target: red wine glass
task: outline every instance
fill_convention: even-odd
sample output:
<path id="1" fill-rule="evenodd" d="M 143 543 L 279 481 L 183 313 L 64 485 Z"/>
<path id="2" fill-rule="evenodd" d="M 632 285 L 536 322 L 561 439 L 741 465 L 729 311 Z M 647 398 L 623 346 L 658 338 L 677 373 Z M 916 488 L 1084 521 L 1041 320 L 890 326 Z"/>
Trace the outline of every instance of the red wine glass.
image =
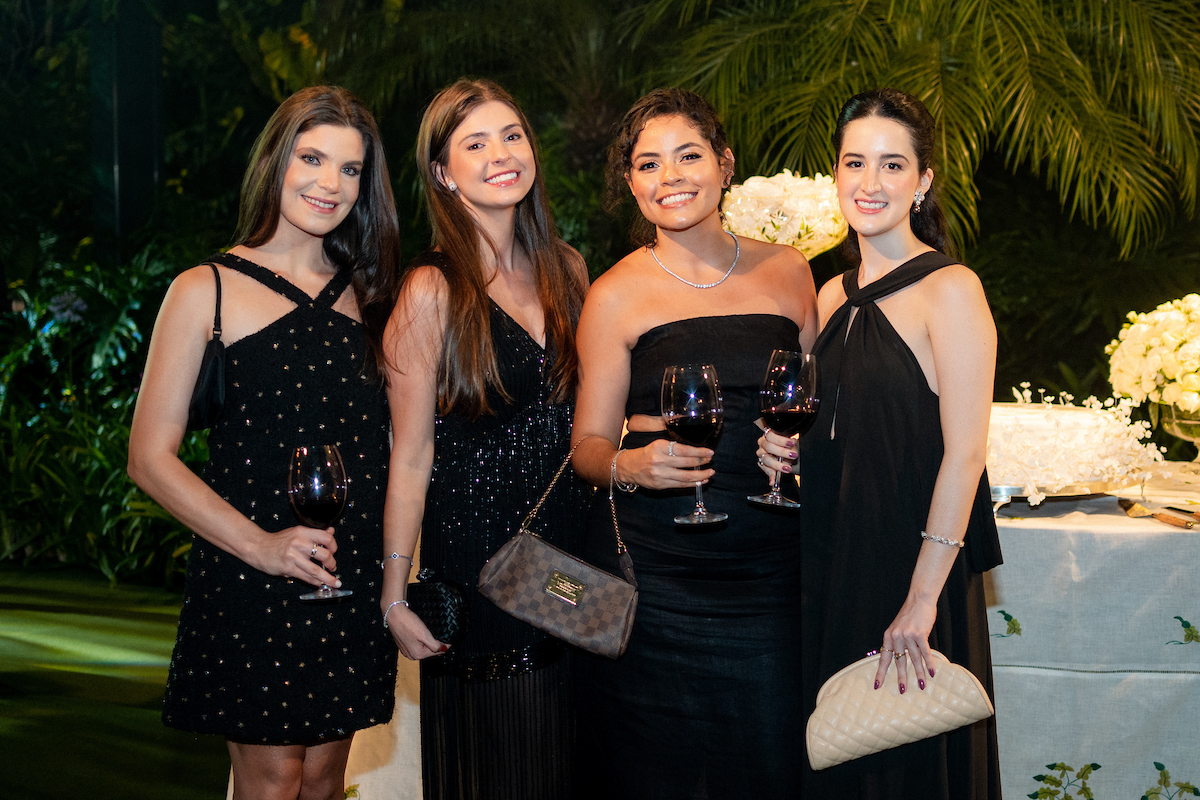
<path id="1" fill-rule="evenodd" d="M 815 421 L 819 405 L 818 369 L 815 356 L 794 351 L 777 349 L 773 351 L 760 391 L 760 411 L 768 429 L 786 436 L 806 433 Z M 778 508 L 799 508 L 800 504 L 784 497 L 779 490 L 779 473 L 773 473 L 769 494 L 747 497 L 752 502 Z"/>
<path id="2" fill-rule="evenodd" d="M 289 464 L 287 488 L 289 501 L 298 520 L 304 525 L 322 530 L 332 525 L 342 513 L 346 505 L 348 481 L 343 461 L 336 445 L 299 446 L 293 450 Z M 300 595 L 300 600 L 328 600 L 352 595 L 353 591 L 335 588 L 322 584 L 318 590 Z"/>
<path id="3" fill-rule="evenodd" d="M 715 447 L 723 424 L 723 402 L 715 368 L 711 365 L 686 365 L 667 367 L 664 374 L 661 396 L 662 414 L 667 431 L 674 440 L 696 447 Z M 696 507 L 691 513 L 675 517 L 675 523 L 685 525 L 714 523 L 726 520 L 729 515 L 719 512 L 709 512 L 704 506 L 701 482 L 696 482 Z"/>

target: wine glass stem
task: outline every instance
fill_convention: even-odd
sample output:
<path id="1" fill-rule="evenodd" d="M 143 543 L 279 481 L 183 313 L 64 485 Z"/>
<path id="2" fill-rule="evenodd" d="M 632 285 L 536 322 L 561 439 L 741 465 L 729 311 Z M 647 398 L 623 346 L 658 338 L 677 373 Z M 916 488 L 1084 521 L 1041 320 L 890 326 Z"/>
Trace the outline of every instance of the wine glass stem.
<path id="1" fill-rule="evenodd" d="M 696 493 L 696 514 L 703 515 L 707 513 L 703 502 L 702 489 L 702 483 L 697 482 L 695 489 Z"/>
<path id="2" fill-rule="evenodd" d="M 770 480 L 770 495 L 774 498 L 778 498 L 781 496 L 779 487 L 780 479 L 780 472 L 772 472 Z"/>

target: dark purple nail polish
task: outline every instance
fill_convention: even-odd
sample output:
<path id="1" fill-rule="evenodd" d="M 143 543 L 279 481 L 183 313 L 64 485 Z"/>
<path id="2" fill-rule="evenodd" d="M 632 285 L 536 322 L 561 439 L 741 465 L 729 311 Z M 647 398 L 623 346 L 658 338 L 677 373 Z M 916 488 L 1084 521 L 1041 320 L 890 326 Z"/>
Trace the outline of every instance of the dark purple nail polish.
<path id="1" fill-rule="evenodd" d="M 904 694 L 906 690 L 906 689 L 905 685 L 901 684 L 899 686 L 899 692 L 900 694 Z"/>
<path id="2" fill-rule="evenodd" d="M 786 473 L 791 473 L 792 469 L 789 464 L 784 463 L 781 467 L 781 470 Z"/>
<path id="3" fill-rule="evenodd" d="M 920 690 L 924 690 L 925 688 L 925 683 L 923 679 L 918 679 L 918 685 Z"/>
<path id="4" fill-rule="evenodd" d="M 874 684 L 874 689 L 877 690 L 880 688 L 880 683 L 877 679 Z"/>
<path id="5" fill-rule="evenodd" d="M 790 458 L 794 459 L 798 457 L 798 453 L 794 452 L 789 452 L 788 454 L 789 458 Z"/>
<path id="6" fill-rule="evenodd" d="M 931 678 L 934 677 L 935 674 L 933 669 L 932 666 L 929 670 L 929 673 Z"/>

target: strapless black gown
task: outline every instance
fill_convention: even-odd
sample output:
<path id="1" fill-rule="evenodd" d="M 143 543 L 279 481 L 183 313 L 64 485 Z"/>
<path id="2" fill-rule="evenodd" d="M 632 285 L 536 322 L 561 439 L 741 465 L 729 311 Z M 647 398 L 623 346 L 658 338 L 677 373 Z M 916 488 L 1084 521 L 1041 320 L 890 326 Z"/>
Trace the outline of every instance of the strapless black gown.
<path id="1" fill-rule="evenodd" d="M 690 363 L 714 364 L 724 397 L 725 421 L 712 464 L 717 473 L 703 491 L 707 508 L 729 514 L 728 522 L 707 526 L 678 526 L 672 517 L 692 510 L 693 490 L 617 493 L 616 504 L 622 536 L 631 554 L 641 595 L 629 647 L 622 659 L 582 658 L 579 687 L 582 796 L 601 798 L 790 798 L 798 795 L 803 728 L 800 702 L 799 537 L 795 512 L 774 511 L 749 503 L 746 496 L 762 494 L 768 482 L 756 464 L 758 392 L 773 349 L 798 349 L 799 330 L 792 320 L 774 315 L 756 314 L 687 319 L 656 327 L 642 335 L 633 350 L 627 414 L 660 415 L 660 387 L 666 366 Z M 587 546 L 589 561 L 619 575 L 607 491 L 600 491 L 593 504 Z M 623 448 L 641 447 L 666 433 L 628 433 Z"/>
<path id="2" fill-rule="evenodd" d="M 842 283 L 849 300 L 833 314 L 815 345 L 825 394 L 815 426 L 802 440 L 804 575 L 803 584 L 805 712 L 811 713 L 819 686 L 836 671 L 881 646 L 883 634 L 906 600 L 944 451 L 938 397 L 931 390 L 916 358 L 875 302 L 954 262 L 941 253 L 923 253 L 860 291 L 857 268 L 844 274 Z M 816 773 L 806 768 L 805 797 L 856 800 L 998 800 L 1000 794 L 995 717 L 950 733 L 856 760 Z M 953 662 L 970 668 L 991 694 L 992 676 L 982 572 L 1001 563 L 999 544 L 985 471 L 979 482 L 965 541 L 941 594 L 929 644 Z"/>

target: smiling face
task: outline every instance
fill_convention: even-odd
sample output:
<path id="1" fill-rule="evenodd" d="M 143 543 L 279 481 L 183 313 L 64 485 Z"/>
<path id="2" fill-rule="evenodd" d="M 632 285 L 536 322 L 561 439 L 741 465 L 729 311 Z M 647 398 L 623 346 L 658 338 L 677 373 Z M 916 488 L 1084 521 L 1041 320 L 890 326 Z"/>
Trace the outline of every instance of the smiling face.
<path id="1" fill-rule="evenodd" d="M 515 111 L 504 102 L 493 100 L 484 103 L 473 110 L 450 136 L 444 164 L 434 164 L 435 175 L 447 186 L 452 182 L 457 185 L 457 195 L 468 208 L 477 212 L 512 209 L 526 196 L 534 184 L 536 170 L 532 144 Z"/>
<path id="2" fill-rule="evenodd" d="M 346 218 L 358 197 L 364 161 L 364 145 L 362 135 L 354 128 L 332 125 L 319 125 L 301 133 L 297 137 L 284 176 L 277 235 L 289 229 L 320 237 L 332 231 Z"/>
<path id="3" fill-rule="evenodd" d="M 840 207 L 850 226 L 863 238 L 913 236 L 908 216 L 917 191 L 926 192 L 932 184 L 933 172 L 929 168 L 921 172 L 908 128 L 898 122 L 879 116 L 867 116 L 846 124 L 835 173 Z"/>
<path id="4" fill-rule="evenodd" d="M 683 116 L 674 115 L 652 118 L 645 124 L 633 148 L 630 171 L 624 176 L 643 216 L 658 228 L 669 230 L 685 230 L 717 214 L 723 190 L 732 173 L 733 155 L 727 148 L 723 158 L 719 158 L 705 136 Z"/>

